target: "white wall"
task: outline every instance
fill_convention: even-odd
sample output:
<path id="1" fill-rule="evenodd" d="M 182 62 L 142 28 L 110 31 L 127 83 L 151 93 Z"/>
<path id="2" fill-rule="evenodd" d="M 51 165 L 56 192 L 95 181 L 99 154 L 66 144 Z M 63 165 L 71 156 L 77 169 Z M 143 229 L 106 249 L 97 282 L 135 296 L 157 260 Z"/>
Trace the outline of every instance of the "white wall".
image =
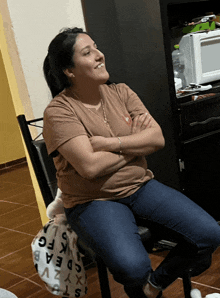
<path id="1" fill-rule="evenodd" d="M 44 59 L 47 53 L 47 49 L 50 42 L 59 32 L 63 27 L 74 27 L 76 26 L 85 29 L 85 24 L 80 0 L 7 0 L 8 7 L 17 46 L 26 82 L 33 112 L 35 118 L 42 117 L 43 112 L 50 100 L 51 96 L 43 75 L 42 67 Z"/>

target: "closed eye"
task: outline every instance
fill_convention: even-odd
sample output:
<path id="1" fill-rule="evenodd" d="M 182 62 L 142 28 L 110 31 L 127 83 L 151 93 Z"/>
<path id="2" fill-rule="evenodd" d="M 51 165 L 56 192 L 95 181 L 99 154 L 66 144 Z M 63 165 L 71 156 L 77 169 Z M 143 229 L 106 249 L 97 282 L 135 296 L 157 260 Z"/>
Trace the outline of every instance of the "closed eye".
<path id="1" fill-rule="evenodd" d="M 80 51 L 83 51 L 83 55 L 88 56 L 86 55 L 90 55 L 91 51 L 91 48 L 92 47 L 88 46 L 84 48 Z M 95 42 L 93 45 L 93 46 L 95 49 L 99 49 L 98 48 L 96 44 Z"/>

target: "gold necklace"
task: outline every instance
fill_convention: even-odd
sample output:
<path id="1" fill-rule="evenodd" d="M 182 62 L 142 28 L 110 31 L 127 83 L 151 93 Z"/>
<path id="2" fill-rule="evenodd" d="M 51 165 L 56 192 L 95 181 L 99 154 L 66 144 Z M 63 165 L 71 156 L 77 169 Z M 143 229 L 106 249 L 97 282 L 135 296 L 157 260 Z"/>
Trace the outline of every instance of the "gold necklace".
<path id="1" fill-rule="evenodd" d="M 103 121 L 104 121 L 105 124 L 109 127 L 111 126 L 109 125 L 105 110 L 104 105 L 103 99 L 101 97 L 101 105 L 103 113 L 104 119 L 97 113 L 96 113 L 90 108 L 87 109 L 92 113 L 96 115 Z M 82 104 L 86 107 L 83 103 Z"/>
<path id="2" fill-rule="evenodd" d="M 104 103 L 102 97 L 101 99 L 101 104 L 103 112 L 104 118 L 104 120 L 105 124 L 109 126 L 108 120 L 106 114 L 104 107 Z"/>
<path id="3" fill-rule="evenodd" d="M 104 105 L 103 99 L 101 97 L 101 105 L 103 113 L 104 119 L 104 123 L 109 127 L 110 127 L 108 121 L 105 110 Z M 101 119 L 103 120 L 99 115 L 98 113 L 94 113 L 94 112 L 91 108 L 87 108 L 82 102 L 79 97 L 74 91 L 70 90 L 73 95 L 74 96 L 81 102 L 84 107 L 88 109 L 88 110 L 96 115 Z"/>

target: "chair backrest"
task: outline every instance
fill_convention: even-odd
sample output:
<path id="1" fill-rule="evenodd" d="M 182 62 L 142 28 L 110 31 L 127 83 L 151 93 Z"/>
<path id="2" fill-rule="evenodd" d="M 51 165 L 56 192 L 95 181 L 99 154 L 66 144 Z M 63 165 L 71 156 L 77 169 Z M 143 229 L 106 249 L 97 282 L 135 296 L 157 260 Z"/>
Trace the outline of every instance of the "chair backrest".
<path id="1" fill-rule="evenodd" d="M 48 155 L 44 139 L 37 140 L 39 139 L 33 139 L 29 127 L 30 125 L 40 127 L 36 123 L 43 120 L 43 118 L 34 119 L 27 122 L 25 115 L 19 115 L 17 118 L 29 155 L 41 191 L 46 207 L 52 202 L 55 197 L 57 191 L 57 187 L 56 170 L 53 162 L 53 158 Z"/>
<path id="2" fill-rule="evenodd" d="M 52 157 L 48 155 L 45 142 L 42 138 L 41 140 L 37 141 L 33 141 L 33 145 L 34 145 L 37 151 L 39 159 L 41 163 L 42 168 L 44 172 L 47 183 L 51 191 L 53 198 L 56 196 L 57 190 L 57 186 L 56 171 Z"/>

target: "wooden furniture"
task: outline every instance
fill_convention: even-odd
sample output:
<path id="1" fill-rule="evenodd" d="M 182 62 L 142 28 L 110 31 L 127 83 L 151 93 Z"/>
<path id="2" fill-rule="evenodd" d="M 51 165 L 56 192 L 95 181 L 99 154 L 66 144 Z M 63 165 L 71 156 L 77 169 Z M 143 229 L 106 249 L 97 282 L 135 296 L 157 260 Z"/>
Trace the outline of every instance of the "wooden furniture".
<path id="1" fill-rule="evenodd" d="M 220 130 L 220 82 L 214 82 L 212 90 L 207 91 L 217 95 L 196 101 L 191 101 L 191 97 L 177 98 L 174 85 L 174 78 L 171 53 L 174 45 L 179 42 L 181 27 L 186 22 L 190 22 L 193 18 L 205 15 L 210 12 L 219 13 L 220 9 L 218 1 L 208 0 L 129 0 L 125 1 L 117 0 L 102 1 L 98 0 L 82 0 L 82 4 L 86 23 L 87 30 L 96 42 L 100 50 L 105 54 L 107 68 L 110 74 L 110 79 L 115 82 L 123 82 L 130 86 L 139 96 L 161 126 L 166 140 L 166 145 L 164 149 L 147 157 L 149 168 L 153 170 L 156 179 L 185 193 L 211 214 L 216 220 L 220 220 L 220 216 L 217 206 L 220 195 L 219 181 L 220 177 L 218 169 L 220 165 L 219 152 L 220 146 L 219 142 Z M 196 122 L 204 122 L 204 124 L 190 125 Z"/>

